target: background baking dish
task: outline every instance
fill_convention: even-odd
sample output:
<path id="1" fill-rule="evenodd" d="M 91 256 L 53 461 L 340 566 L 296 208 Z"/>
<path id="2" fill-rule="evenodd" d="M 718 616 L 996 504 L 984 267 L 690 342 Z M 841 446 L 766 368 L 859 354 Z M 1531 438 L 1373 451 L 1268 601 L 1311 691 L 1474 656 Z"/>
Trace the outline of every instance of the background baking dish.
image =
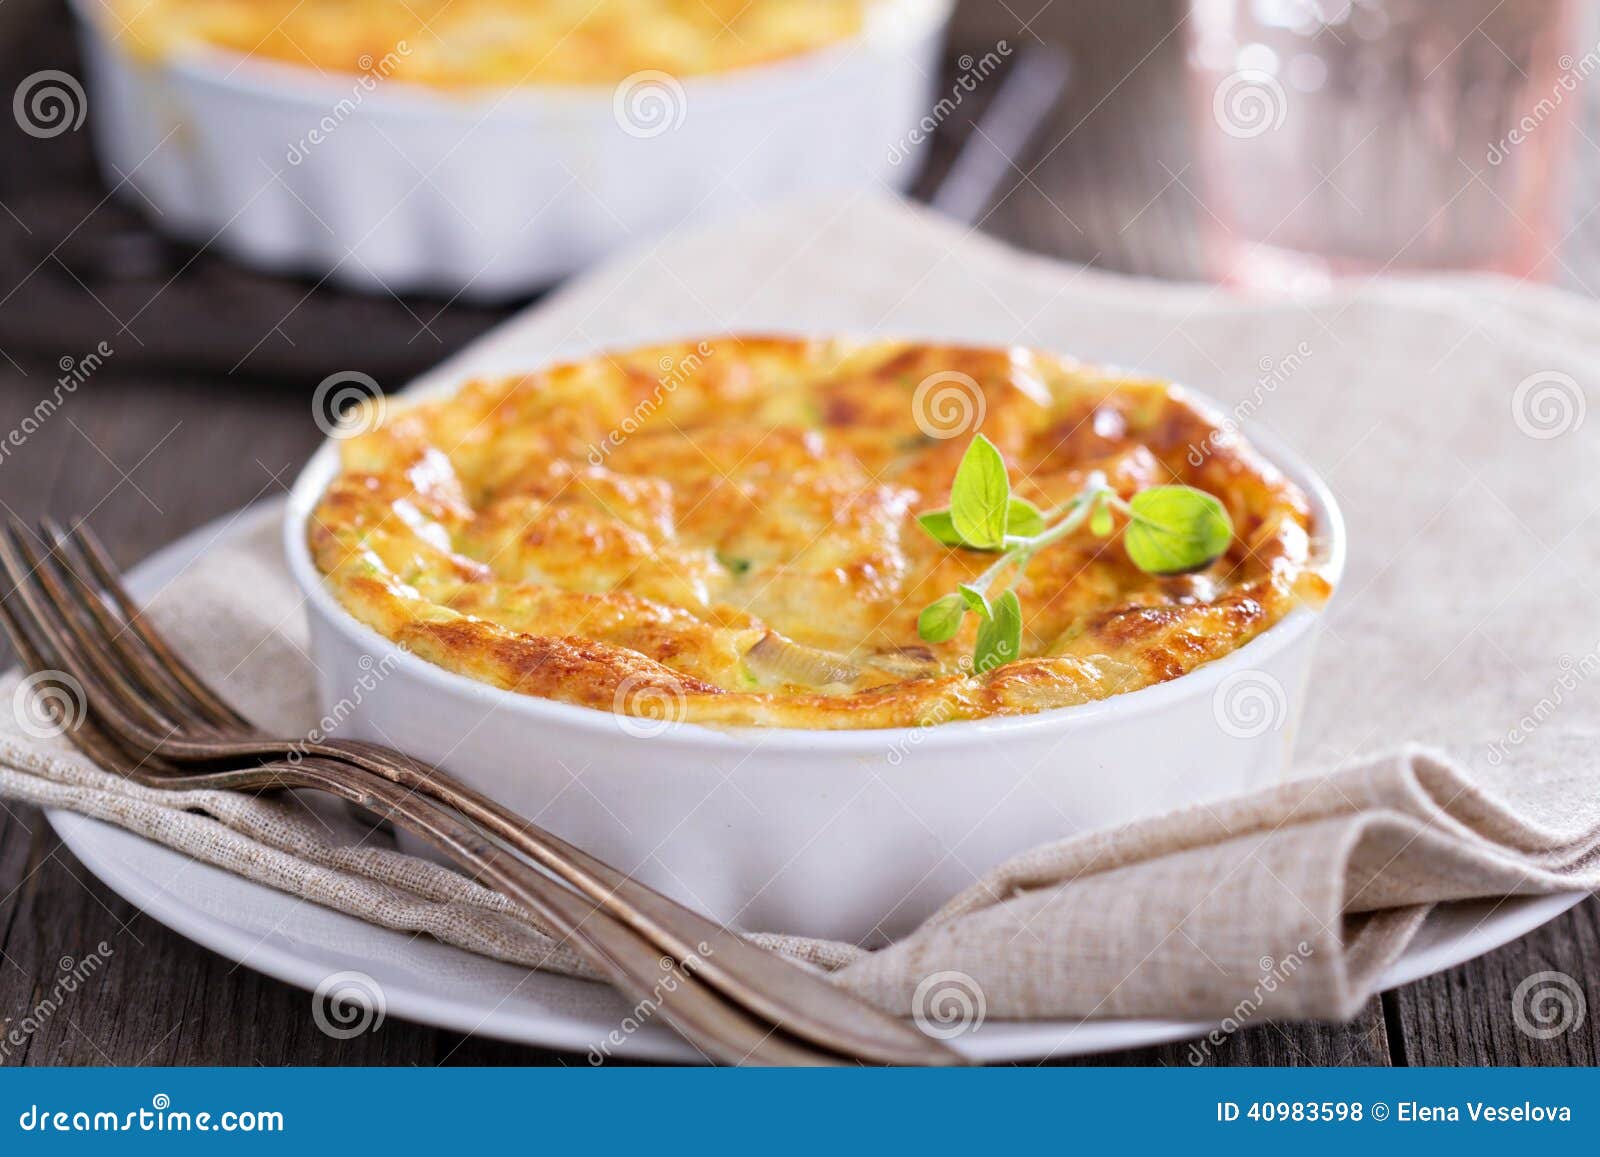
<path id="1" fill-rule="evenodd" d="M 987 869 L 1016 853 L 1063 836 L 1249 791 L 1287 777 L 1322 613 L 1298 608 L 1239 650 L 1177 679 L 1086 705 L 1026 715 L 912 728 L 847 731 L 711 727 L 624 715 L 512 693 L 451 672 L 404 652 L 350 615 L 327 589 L 306 545 L 306 521 L 339 468 L 337 443 L 315 454 L 290 492 L 284 542 L 291 571 L 304 594 L 322 705 L 344 736 L 385 742 L 448 769 L 465 781 L 639 879 L 738 927 L 870 943 L 905 933 Z M 1343 521 L 1328 489 L 1298 458 L 1265 434 L 1251 432 L 1250 442 L 1307 493 L 1314 512 L 1318 562 L 1336 591 L 1346 553 Z M 1193 390 L 1200 404 L 1223 408 Z"/>
<path id="2" fill-rule="evenodd" d="M 312 273 L 363 291 L 454 293 L 482 301 L 509 297 L 547 284 L 626 242 L 637 242 L 694 221 L 718 218 L 776 198 L 841 188 L 906 187 L 915 173 L 913 130 L 932 110 L 942 39 L 954 0 L 877 0 L 860 35 L 833 46 L 754 68 L 681 79 L 638 72 L 619 85 L 526 87 L 461 94 L 379 79 L 372 84 L 218 50 L 188 53 L 152 64 L 131 57 L 91 0 L 72 0 L 82 32 L 96 153 L 111 182 L 126 179 L 165 230 L 271 271 Z"/>

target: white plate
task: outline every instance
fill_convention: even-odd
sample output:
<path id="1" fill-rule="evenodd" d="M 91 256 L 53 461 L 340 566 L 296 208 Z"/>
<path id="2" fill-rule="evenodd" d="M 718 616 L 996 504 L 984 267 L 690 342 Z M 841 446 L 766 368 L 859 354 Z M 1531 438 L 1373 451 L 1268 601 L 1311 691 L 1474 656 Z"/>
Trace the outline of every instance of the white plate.
<path id="1" fill-rule="evenodd" d="M 46 815 L 70 851 L 111 889 L 162 923 L 206 948 L 277 979 L 311 990 L 336 971 L 356 970 L 373 977 L 384 992 L 387 1015 L 458 1031 L 584 1054 L 618 1027 L 630 1008 L 601 984 L 535 972 L 489 960 L 423 937 L 383 929 L 232 875 L 113 826 L 56 809 Z M 1579 903 L 1585 893 L 1441 906 L 1383 980 L 1383 987 L 1398 986 L 1477 957 L 1533 930 Z M 1018 1061 L 1140 1047 L 1201 1035 L 1214 1027 L 1205 1023 L 1153 1020 L 1012 1023 L 992 1020 L 951 1043 L 976 1061 Z M 274 501 L 202 528 L 155 554 L 129 573 L 129 587 L 139 597 L 157 590 L 209 548 L 280 517 L 283 503 Z M 693 1061 L 699 1056 L 662 1026 L 647 1024 L 610 1049 L 611 1055 L 645 1059 Z"/>

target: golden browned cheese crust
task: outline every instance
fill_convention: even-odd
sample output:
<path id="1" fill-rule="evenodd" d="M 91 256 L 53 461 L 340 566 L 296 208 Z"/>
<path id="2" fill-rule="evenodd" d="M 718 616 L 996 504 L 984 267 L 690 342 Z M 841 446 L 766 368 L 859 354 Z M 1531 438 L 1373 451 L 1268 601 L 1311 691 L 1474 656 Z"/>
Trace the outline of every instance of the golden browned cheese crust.
<path id="1" fill-rule="evenodd" d="M 453 398 L 403 407 L 395 402 L 375 429 L 342 443 L 343 464 L 307 528 L 313 556 L 337 599 L 360 620 L 433 663 L 500 687 L 589 707 L 698 722 L 831 729 L 921 725 L 1075 705 L 1175 678 L 1246 643 L 1299 603 L 1321 601 L 1329 590 L 1314 568 L 1311 516 L 1304 494 L 1174 386 L 1119 375 L 1032 350 L 748 337 L 720 337 L 604 355 L 515 378 L 471 382 Z M 918 526 L 916 515 L 945 505 L 957 462 L 978 428 L 1003 451 L 1016 493 L 1047 509 L 1068 501 L 1097 469 L 1126 497 L 1144 486 L 1182 482 L 1217 494 L 1237 528 L 1233 547 L 1205 572 L 1176 578 L 1149 577 L 1130 564 L 1119 541 L 1083 533 L 1039 552 L 1016 585 L 1026 616 L 1021 659 L 984 674 L 972 674 L 973 617 L 950 643 L 928 644 L 917 635 L 920 608 L 983 571 L 993 556 L 938 544 Z"/>
<path id="2" fill-rule="evenodd" d="M 119 44 L 147 58 L 202 45 L 333 74 L 352 73 L 446 88 L 488 86 L 613 84 L 643 70 L 661 70 L 680 77 L 747 67 L 818 49 L 855 35 L 862 28 L 866 0 L 110 0 Z"/>

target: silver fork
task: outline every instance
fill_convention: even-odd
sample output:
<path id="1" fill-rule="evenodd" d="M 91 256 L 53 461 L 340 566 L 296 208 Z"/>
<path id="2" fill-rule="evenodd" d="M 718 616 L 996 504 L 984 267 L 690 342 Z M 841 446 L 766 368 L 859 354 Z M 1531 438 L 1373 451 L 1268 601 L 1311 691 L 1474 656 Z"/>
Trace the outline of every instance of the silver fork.
<path id="1" fill-rule="evenodd" d="M 324 790 L 389 816 L 532 909 L 623 992 L 660 1001 L 663 1018 L 715 1060 L 787 1064 L 850 1061 L 909 1064 L 960 1064 L 960 1056 L 901 1021 L 880 1013 L 817 976 L 625 876 L 439 771 L 379 745 L 335 740 L 279 739 L 261 733 L 201 680 L 142 618 L 98 541 L 81 525 L 68 532 L 48 521 L 42 525 L 47 548 L 36 551 L 24 526 L 12 519 L 8 535 L 0 535 L 0 564 L 14 588 L 0 605 L 0 618 L 30 670 L 64 670 L 84 687 L 89 719 L 70 736 L 93 760 L 149 786 L 178 789 L 303 787 Z M 694 969 L 666 1000 L 660 989 L 662 955 Z"/>

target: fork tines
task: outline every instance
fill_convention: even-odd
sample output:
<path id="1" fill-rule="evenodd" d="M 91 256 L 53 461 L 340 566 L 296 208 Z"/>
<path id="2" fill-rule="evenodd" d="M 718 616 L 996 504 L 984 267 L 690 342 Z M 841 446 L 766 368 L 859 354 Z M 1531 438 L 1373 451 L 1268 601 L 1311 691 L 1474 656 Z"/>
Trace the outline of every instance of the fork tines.
<path id="1" fill-rule="evenodd" d="M 21 520 L 9 519 L 0 539 L 0 565 L 10 586 L 0 604 L 0 619 L 30 672 L 54 674 L 77 685 L 71 698 L 83 721 L 66 721 L 73 740 L 84 739 L 92 756 L 105 757 L 108 743 L 139 760 L 148 759 L 162 740 L 183 726 L 208 719 L 214 708 L 183 686 L 164 659 L 178 663 L 143 626 L 129 596 L 115 578 L 103 548 L 81 524 L 66 532 L 51 520 L 42 521 L 38 540 Z M 94 722 L 90 734 L 80 736 L 80 722 Z M 55 711 L 65 708 L 59 697 L 51 697 Z"/>

